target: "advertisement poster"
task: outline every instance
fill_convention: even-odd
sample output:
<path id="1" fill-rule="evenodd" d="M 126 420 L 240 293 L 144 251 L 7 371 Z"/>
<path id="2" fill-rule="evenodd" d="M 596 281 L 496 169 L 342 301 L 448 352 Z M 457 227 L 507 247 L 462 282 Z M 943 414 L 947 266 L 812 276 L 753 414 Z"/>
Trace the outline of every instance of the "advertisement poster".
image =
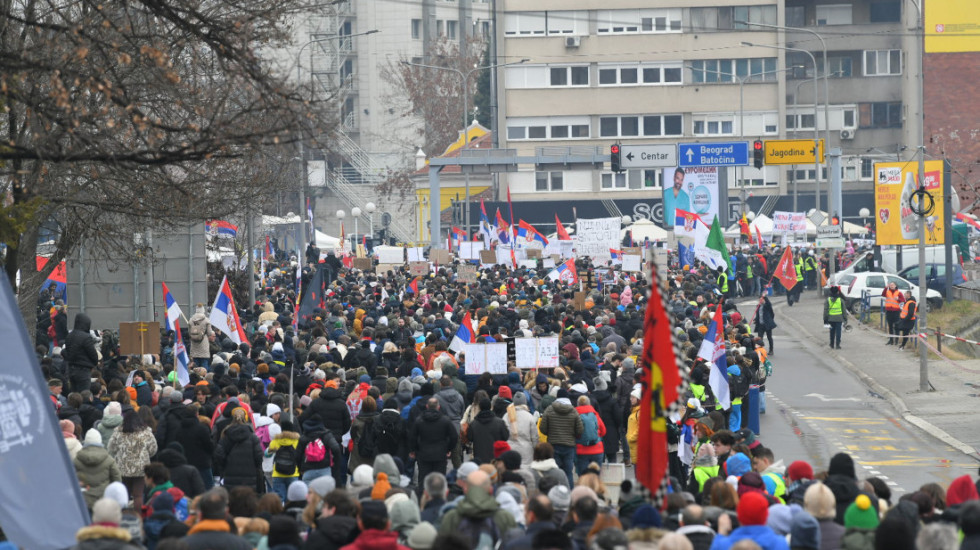
<path id="1" fill-rule="evenodd" d="M 717 167 L 677 167 L 675 168 L 665 168 L 663 175 L 665 186 L 663 193 L 663 204 L 664 208 L 663 227 L 667 229 L 673 229 L 676 216 L 675 211 L 678 209 L 698 214 L 708 225 L 719 212 L 719 176 Z"/>
<path id="2" fill-rule="evenodd" d="M 918 166 L 916 162 L 875 163 L 875 195 L 876 241 L 877 245 L 918 245 L 918 218 L 909 207 L 909 200 L 918 186 L 917 179 Z M 943 222 L 943 162 L 939 160 L 925 161 L 925 188 L 932 195 L 934 207 L 926 218 L 926 245 L 943 244 L 945 239 L 945 228 Z"/>

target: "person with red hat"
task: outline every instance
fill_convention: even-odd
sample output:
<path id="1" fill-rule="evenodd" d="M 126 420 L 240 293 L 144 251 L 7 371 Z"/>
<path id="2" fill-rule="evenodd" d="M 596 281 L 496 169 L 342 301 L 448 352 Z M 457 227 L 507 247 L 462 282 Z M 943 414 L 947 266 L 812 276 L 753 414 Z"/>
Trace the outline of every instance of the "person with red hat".
<path id="1" fill-rule="evenodd" d="M 736 542 L 747 539 L 756 543 L 764 550 L 788 550 L 788 545 L 785 538 L 776 534 L 771 528 L 767 526 L 769 501 L 762 493 L 753 491 L 742 494 L 736 509 L 737 516 L 740 526 L 727 535 L 720 534 L 714 538 L 710 550 L 729 550 Z"/>

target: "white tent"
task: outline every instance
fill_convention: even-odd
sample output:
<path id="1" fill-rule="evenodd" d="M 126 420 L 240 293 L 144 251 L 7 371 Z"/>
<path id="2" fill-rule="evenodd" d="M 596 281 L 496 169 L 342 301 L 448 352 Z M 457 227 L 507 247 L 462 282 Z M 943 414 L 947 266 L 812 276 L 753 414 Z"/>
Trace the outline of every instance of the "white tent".
<path id="1" fill-rule="evenodd" d="M 643 242 L 647 237 L 651 241 L 665 241 L 669 238 L 666 230 L 658 226 L 650 220 L 643 218 L 626 227 L 621 230 L 621 239 L 626 237 L 626 231 L 632 231 L 632 238 L 634 242 Z"/>
<path id="2" fill-rule="evenodd" d="M 321 251 L 325 251 L 329 249 L 337 249 L 341 247 L 340 239 L 336 237 L 333 237 L 319 231 L 315 231 L 316 245 Z"/>
<path id="3" fill-rule="evenodd" d="M 753 239 L 755 239 L 757 229 L 764 235 L 768 235 L 772 232 L 774 224 L 773 220 L 764 214 L 758 214 L 749 224 Z M 724 231 L 724 236 L 729 238 L 740 236 L 740 228 L 737 222 Z"/>

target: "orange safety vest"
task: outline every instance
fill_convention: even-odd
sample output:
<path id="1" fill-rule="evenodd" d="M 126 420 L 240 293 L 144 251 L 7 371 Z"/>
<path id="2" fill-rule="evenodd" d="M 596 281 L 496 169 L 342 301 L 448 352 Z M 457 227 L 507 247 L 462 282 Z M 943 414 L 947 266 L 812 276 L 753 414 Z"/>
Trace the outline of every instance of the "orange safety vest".
<path id="1" fill-rule="evenodd" d="M 904 320 L 915 320 L 917 317 L 917 302 L 913 301 L 906 301 L 903 306 L 900 318 Z M 915 305 L 914 310 L 910 311 L 910 306 Z"/>
<path id="2" fill-rule="evenodd" d="M 899 302 L 899 298 L 902 294 L 900 290 L 891 291 L 890 289 L 884 289 L 883 295 L 885 298 L 885 310 L 897 311 L 901 309 Z"/>

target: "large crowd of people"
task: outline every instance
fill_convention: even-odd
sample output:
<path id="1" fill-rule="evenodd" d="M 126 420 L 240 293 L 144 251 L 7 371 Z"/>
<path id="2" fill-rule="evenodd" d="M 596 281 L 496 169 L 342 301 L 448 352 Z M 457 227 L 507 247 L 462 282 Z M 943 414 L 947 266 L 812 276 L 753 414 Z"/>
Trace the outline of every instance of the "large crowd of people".
<path id="1" fill-rule="evenodd" d="M 596 267 L 583 301 L 579 284 L 548 278 L 548 269 L 500 266 L 479 270 L 476 282 L 461 282 L 456 264 L 440 266 L 426 277 L 410 277 L 406 266 L 383 274 L 346 268 L 333 254 L 317 265 L 315 252 L 304 258 L 302 284 L 311 284 L 318 269 L 326 271 L 325 294 L 309 319 L 296 320 L 295 258 L 269 258 L 257 302 L 239 312 L 249 338 L 240 344 L 210 326 L 204 306 L 198 306 L 182 334 L 191 358 L 190 382 L 181 387 L 174 371 L 173 334 L 164 334 L 158 355 L 121 357 L 112 331 L 95 331 L 84 312 L 75 313 L 70 332 L 65 304 L 45 300 L 37 352 L 93 524 L 77 533 L 78 548 L 231 549 L 641 549 L 810 548 L 824 550 L 980 548 L 980 502 L 974 482 L 966 475 L 945 488 L 932 484 L 896 500 L 882 479 L 859 479 L 852 458 L 840 453 L 824 465 L 776 456 L 746 425 L 749 388 L 764 385 L 773 363 L 775 318 L 769 285 L 780 248 L 733 252 L 731 272 L 712 271 L 699 262 L 683 264 L 675 254 L 662 272 L 666 307 L 685 366 L 684 411 L 668 428 L 670 492 L 662 509 L 628 475 L 635 463 L 655 458 L 638 456 L 645 344 L 643 326 L 649 298 L 649 277 L 607 265 Z M 468 374 L 465 354 L 450 345 L 467 313 L 477 342 L 506 342 L 516 338 L 559 337 L 560 367 L 521 370 L 511 363 L 506 374 Z M 709 384 L 712 366 L 697 355 L 719 303 L 723 313 L 731 407 L 723 408 Z M 817 286 L 818 254 L 798 254 L 800 289 Z M 620 464 L 627 480 L 609 485 L 606 464 Z M 740 312 L 735 296 L 751 297 L 752 308 Z"/>

